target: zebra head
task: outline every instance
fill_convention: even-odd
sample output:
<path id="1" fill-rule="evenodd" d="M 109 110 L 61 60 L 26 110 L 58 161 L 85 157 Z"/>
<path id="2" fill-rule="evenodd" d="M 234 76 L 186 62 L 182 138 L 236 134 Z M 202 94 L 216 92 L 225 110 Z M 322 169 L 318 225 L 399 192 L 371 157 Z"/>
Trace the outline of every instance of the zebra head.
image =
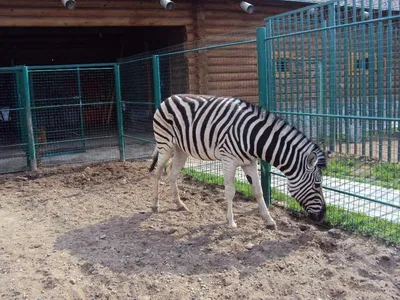
<path id="1" fill-rule="evenodd" d="M 289 178 L 288 187 L 290 193 L 306 211 L 310 219 L 316 222 L 321 222 L 324 218 L 326 211 L 326 206 L 322 189 L 322 169 L 326 167 L 326 160 L 323 151 L 318 148 L 316 148 L 302 156 L 298 165 L 298 172 L 294 172 L 297 175 Z"/>

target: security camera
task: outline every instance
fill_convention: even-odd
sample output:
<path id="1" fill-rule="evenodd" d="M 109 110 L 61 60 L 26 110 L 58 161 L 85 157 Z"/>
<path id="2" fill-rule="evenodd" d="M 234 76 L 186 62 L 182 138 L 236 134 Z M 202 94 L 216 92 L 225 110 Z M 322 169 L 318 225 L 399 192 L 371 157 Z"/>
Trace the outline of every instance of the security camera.
<path id="1" fill-rule="evenodd" d="M 75 9 L 76 7 L 76 1 L 74 0 L 61 0 L 61 1 L 66 8 L 71 9 Z"/>
<path id="2" fill-rule="evenodd" d="M 240 7 L 243 8 L 241 9 L 247 13 L 251 14 L 253 13 L 255 9 L 254 5 L 253 5 L 250 3 L 243 1 L 240 3 Z"/>
<path id="3" fill-rule="evenodd" d="M 169 0 L 160 0 L 160 4 L 165 8 L 163 9 L 169 10 L 173 10 L 175 7 L 175 3 L 173 1 Z"/>

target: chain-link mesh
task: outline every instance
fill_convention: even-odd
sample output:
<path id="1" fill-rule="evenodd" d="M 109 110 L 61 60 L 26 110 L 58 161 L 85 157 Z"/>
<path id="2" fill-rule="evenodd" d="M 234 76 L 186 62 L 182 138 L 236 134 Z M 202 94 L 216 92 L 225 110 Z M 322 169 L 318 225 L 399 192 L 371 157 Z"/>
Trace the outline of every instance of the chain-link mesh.
<path id="1" fill-rule="evenodd" d="M 25 104 L 24 100 L 21 96 L 21 75 L 22 73 L 20 69 L 16 69 L 12 70 L 4 70 L 0 71 L 0 173 L 25 170 L 29 166 L 29 161 L 26 125 L 25 119 L 26 115 Z"/>
<path id="2" fill-rule="evenodd" d="M 41 164 L 52 164 L 60 162 L 76 163 L 81 162 L 105 161 L 119 158 L 117 121 L 115 91 L 114 70 L 113 66 L 103 67 L 70 67 L 66 66 L 61 68 L 31 68 L 29 72 L 32 118 L 37 158 Z"/>
<path id="3" fill-rule="evenodd" d="M 154 138 L 152 126 L 152 120 L 155 110 L 155 105 L 153 93 L 153 79 L 152 58 L 146 58 L 120 63 L 121 85 L 121 96 L 124 134 L 125 141 L 126 157 L 131 159 L 136 158 L 149 157 L 154 149 Z"/>
<path id="4" fill-rule="evenodd" d="M 271 109 L 281 115 L 331 153 L 324 179 L 326 200 L 329 205 L 327 217 L 330 222 L 384 237 L 390 240 L 400 241 L 400 159 L 399 144 L 400 136 L 399 83 L 400 61 L 398 56 L 400 47 L 399 10 L 393 8 L 391 1 L 385 3 L 381 1 L 332 1 L 327 4 L 314 6 L 267 19 L 266 23 L 270 31 L 266 42 L 270 47 L 270 57 L 273 63 L 269 71 L 271 93 L 270 97 Z M 274 169 L 273 184 L 276 198 L 287 199 L 286 180 Z"/>

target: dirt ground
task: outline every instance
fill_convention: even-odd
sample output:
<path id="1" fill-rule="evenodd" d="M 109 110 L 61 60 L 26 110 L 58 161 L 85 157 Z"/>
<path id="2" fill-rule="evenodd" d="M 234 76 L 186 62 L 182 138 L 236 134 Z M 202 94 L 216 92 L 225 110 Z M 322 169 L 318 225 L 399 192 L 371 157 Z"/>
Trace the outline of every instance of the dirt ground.
<path id="1" fill-rule="evenodd" d="M 179 180 L 181 195 L 191 212 L 176 211 L 167 183 L 161 185 L 159 214 L 151 213 L 152 178 L 147 171 L 148 162 L 126 162 L 101 164 L 87 167 L 67 166 L 43 169 L 38 175 L 18 174 L 0 176 L 0 299 L 249 299 L 400 299 L 400 250 L 369 239 L 339 232 L 332 234 L 327 231 L 303 220 L 296 220 L 279 207 L 273 205 L 270 212 L 277 222 L 278 230 L 266 230 L 257 212 L 257 202 L 235 197 L 234 209 L 238 229 L 226 228 L 226 206 L 221 187 L 208 188 L 184 178 Z"/>

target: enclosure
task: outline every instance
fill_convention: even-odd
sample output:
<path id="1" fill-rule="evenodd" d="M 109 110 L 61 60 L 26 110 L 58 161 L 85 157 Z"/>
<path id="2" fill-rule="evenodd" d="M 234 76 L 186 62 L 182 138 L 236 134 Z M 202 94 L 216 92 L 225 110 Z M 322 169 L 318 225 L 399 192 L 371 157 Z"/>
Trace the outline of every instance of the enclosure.
<path id="1" fill-rule="evenodd" d="M 0 172 L 27 171 L 23 173 L 1 175 L 1 221 L 7 243 L 1 240 L 5 252 L 3 274 L 16 274 L 1 280 L 2 297 L 38 297 L 41 293 L 52 296 L 81 297 L 157 299 L 166 298 L 221 298 L 270 299 L 353 298 L 380 299 L 383 293 L 390 298 L 399 297 L 399 250 L 394 246 L 400 243 L 400 191 L 399 18 L 399 3 L 380 1 L 349 1 L 328 2 L 266 18 L 264 26 L 182 44 L 121 59 L 113 63 L 40 66 L 19 66 L 0 69 L 1 100 Z M 152 184 L 147 169 L 153 148 L 152 116 L 164 98 L 176 93 L 196 93 L 238 97 L 257 104 L 281 116 L 330 153 L 323 183 L 328 210 L 325 223 L 318 225 L 304 221 L 302 210 L 287 192 L 286 181 L 281 172 L 261 161 L 259 167 L 265 198 L 278 225 L 277 232 L 265 230 L 255 208 L 250 187 L 239 170 L 236 177 L 237 196 L 234 210 L 238 217 L 238 231 L 226 230 L 221 166 L 218 162 L 188 161 L 180 180 L 182 198 L 192 210 L 191 214 L 174 211 L 167 184 L 162 185 L 161 214 L 150 214 Z M 36 285 L 31 282 L 34 272 L 40 279 Z M 338 228 L 363 234 L 351 236 Z"/>

